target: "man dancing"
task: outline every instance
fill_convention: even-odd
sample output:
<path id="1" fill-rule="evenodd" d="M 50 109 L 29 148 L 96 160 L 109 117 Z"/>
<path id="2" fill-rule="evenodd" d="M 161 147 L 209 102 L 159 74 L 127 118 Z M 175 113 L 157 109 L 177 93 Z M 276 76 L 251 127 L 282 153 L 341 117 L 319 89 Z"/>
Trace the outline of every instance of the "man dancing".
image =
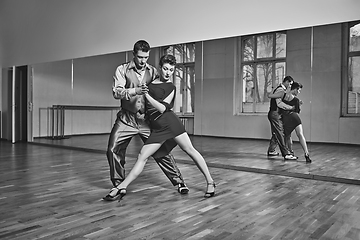
<path id="1" fill-rule="evenodd" d="M 144 142 L 150 136 L 150 129 L 145 120 L 145 103 L 144 94 L 148 92 L 147 84 L 151 82 L 158 77 L 157 69 L 147 63 L 150 51 L 150 46 L 145 40 L 139 40 L 134 44 L 133 53 L 133 60 L 117 67 L 114 78 L 113 87 L 113 95 L 115 99 L 120 99 L 121 103 L 121 108 L 117 115 L 117 118 L 111 131 L 108 143 L 107 152 L 107 157 L 110 169 L 110 179 L 114 187 L 118 186 L 125 178 L 125 159 L 126 149 L 131 140 L 135 135 L 139 135 Z M 180 171 L 176 165 L 175 161 L 172 155 L 165 149 L 160 148 L 157 153 L 155 159 L 159 166 L 174 186 L 177 186 L 179 193 L 185 194 L 190 191 L 185 184 Z M 107 201 L 112 201 L 117 199 L 109 194 L 102 198 Z"/>

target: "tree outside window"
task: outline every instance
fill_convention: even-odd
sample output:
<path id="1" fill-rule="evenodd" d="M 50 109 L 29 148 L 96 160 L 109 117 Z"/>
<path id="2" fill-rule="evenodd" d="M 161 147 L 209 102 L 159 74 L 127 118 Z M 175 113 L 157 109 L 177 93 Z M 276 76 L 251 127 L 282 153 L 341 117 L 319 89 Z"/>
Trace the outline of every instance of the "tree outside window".
<path id="1" fill-rule="evenodd" d="M 268 111 L 269 103 L 268 93 L 281 82 L 285 75 L 286 65 L 286 33 L 282 32 L 277 32 L 275 33 L 271 33 L 241 37 L 242 54 L 241 67 L 242 87 L 241 112 L 244 113 L 263 113 Z"/>
<path id="2" fill-rule="evenodd" d="M 175 56 L 177 62 L 174 75 L 173 76 L 173 82 L 177 89 L 175 98 L 174 111 L 181 115 L 193 114 L 195 109 L 194 110 L 195 100 L 195 43 L 188 43 L 184 44 L 180 44 L 168 46 L 163 48 L 163 54 L 171 54 Z"/>

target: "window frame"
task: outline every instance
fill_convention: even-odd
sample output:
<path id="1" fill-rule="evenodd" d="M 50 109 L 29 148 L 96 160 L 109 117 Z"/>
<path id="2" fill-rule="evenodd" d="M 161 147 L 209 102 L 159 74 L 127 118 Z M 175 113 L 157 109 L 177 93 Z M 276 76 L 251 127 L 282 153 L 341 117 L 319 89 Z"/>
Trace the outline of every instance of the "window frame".
<path id="1" fill-rule="evenodd" d="M 181 68 L 182 69 L 183 77 L 182 81 L 184 82 L 179 85 L 183 87 L 182 88 L 177 90 L 181 92 L 181 98 L 182 107 L 181 111 L 176 111 L 175 113 L 180 116 L 194 116 L 194 109 L 192 109 L 192 112 L 187 112 L 188 99 L 188 95 L 189 95 L 185 88 L 190 80 L 188 78 L 188 69 L 191 68 L 194 70 L 194 82 L 196 78 L 195 73 L 195 68 L 196 56 L 194 55 L 194 61 L 186 61 L 186 55 L 185 57 L 186 51 L 183 51 L 182 62 L 177 62 L 175 68 L 175 72 L 177 68 Z M 191 43 L 186 43 L 169 45 L 161 47 L 160 51 L 161 55 L 165 54 L 167 53 L 167 49 L 172 47 L 172 51 L 174 52 L 170 53 L 175 56 L 175 46 L 179 46 L 180 44 L 183 49 L 188 44 L 193 44 L 194 46 L 194 53 L 195 55 L 196 51 L 195 49 L 196 43 L 194 42 L 189 42 Z M 174 81 L 175 75 L 174 73 L 172 81 L 175 85 Z M 174 108 L 176 107 L 176 103 L 177 101 L 175 100 Z M 195 95 L 195 91 L 194 89 L 194 93 Z M 194 86 L 195 88 L 195 83 Z"/>
<path id="2" fill-rule="evenodd" d="M 238 86 L 237 103 L 237 110 L 236 115 L 263 115 L 268 113 L 268 109 L 270 103 L 266 104 L 266 111 L 264 108 L 263 103 L 254 101 L 253 103 L 249 103 L 243 102 L 244 87 L 244 76 L 243 67 L 246 65 L 252 65 L 255 73 L 257 70 L 257 66 L 261 64 L 272 64 L 272 88 L 276 87 L 277 84 L 281 83 L 282 79 L 276 80 L 276 63 L 283 63 L 285 67 L 284 76 L 286 76 L 287 66 L 286 57 L 276 57 L 276 35 L 280 33 L 285 35 L 288 33 L 285 31 L 274 31 L 276 32 L 271 32 L 242 36 L 238 37 L 238 53 L 239 63 L 238 68 L 239 73 Z M 273 41 L 272 57 L 262 58 L 257 57 L 258 53 L 257 48 L 257 37 L 265 35 L 272 35 L 273 37 L 272 43 Z M 254 38 L 254 60 L 244 61 L 244 41 L 249 38 Z M 252 111 L 244 112 L 244 104 L 252 105 Z M 257 74 L 255 74 L 253 81 L 257 81 Z M 286 45 L 287 38 L 284 45 Z M 285 48 L 285 54 L 286 52 L 286 47 Z"/>
<path id="3" fill-rule="evenodd" d="M 342 89 L 341 94 L 342 92 L 341 113 L 341 117 L 360 117 L 360 111 L 357 113 L 348 113 L 349 102 L 348 95 L 349 84 L 348 80 L 349 76 L 349 57 L 353 57 L 356 56 L 360 57 L 360 51 L 352 52 L 349 51 L 350 46 L 349 43 L 349 35 L 350 27 L 354 24 L 360 24 L 360 19 L 359 21 L 355 21 L 344 23 L 343 22 L 342 29 L 342 53 L 343 51 L 342 57 L 343 55 L 342 64 L 342 74 L 341 72 L 342 78 Z"/>

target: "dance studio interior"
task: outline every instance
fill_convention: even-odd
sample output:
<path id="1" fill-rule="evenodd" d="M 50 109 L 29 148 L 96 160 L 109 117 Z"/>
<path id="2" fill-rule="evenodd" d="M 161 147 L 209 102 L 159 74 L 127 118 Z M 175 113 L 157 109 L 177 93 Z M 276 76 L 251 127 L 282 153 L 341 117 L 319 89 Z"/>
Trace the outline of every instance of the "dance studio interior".
<path id="1" fill-rule="evenodd" d="M 49 239 L 194 240 L 198 239 L 215 240 L 310 240 L 357 240 L 360 236 L 360 1 L 352 0 L 255 1 L 233 0 L 212 1 L 206 0 L 163 1 L 85 0 L 64 1 L 56 0 L 0 0 L 0 239 Z M 112 186 L 106 152 L 110 133 L 121 107 L 121 102 L 112 95 L 114 73 L 119 65 L 132 60 L 134 42 L 145 39 L 151 47 L 148 63 L 158 68 L 161 56 L 172 53 L 177 59 L 172 81 L 176 88 L 173 111 L 183 124 L 192 144 L 204 158 L 216 185 L 214 197 L 204 198 L 206 182 L 193 160 L 177 145 L 171 152 L 189 190 L 188 194 L 180 194 L 163 173 L 154 159 L 149 157 L 142 173 L 128 186 L 126 196 L 116 201 L 103 201 Z M 267 156 L 272 133 L 268 115 L 271 100 L 267 95 L 283 81 L 286 75 L 303 85 L 298 98 L 302 101 L 300 115 L 304 135 L 312 162 L 306 161 L 301 143 L 295 131 L 291 133 L 296 160 L 286 160 L 281 156 Z M 125 173 L 129 174 L 144 143 L 137 134 L 126 148 Z"/>

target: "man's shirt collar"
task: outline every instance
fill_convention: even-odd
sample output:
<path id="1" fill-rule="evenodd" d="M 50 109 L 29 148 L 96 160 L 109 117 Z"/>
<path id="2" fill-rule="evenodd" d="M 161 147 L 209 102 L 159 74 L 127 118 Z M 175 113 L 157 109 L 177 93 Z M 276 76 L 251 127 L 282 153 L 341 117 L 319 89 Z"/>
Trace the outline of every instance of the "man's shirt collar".
<path id="1" fill-rule="evenodd" d="M 135 71 L 139 70 L 136 68 L 136 65 L 133 59 L 129 64 L 129 69 L 134 69 Z M 147 62 L 145 68 L 149 70 L 150 68 L 148 63 Z"/>

